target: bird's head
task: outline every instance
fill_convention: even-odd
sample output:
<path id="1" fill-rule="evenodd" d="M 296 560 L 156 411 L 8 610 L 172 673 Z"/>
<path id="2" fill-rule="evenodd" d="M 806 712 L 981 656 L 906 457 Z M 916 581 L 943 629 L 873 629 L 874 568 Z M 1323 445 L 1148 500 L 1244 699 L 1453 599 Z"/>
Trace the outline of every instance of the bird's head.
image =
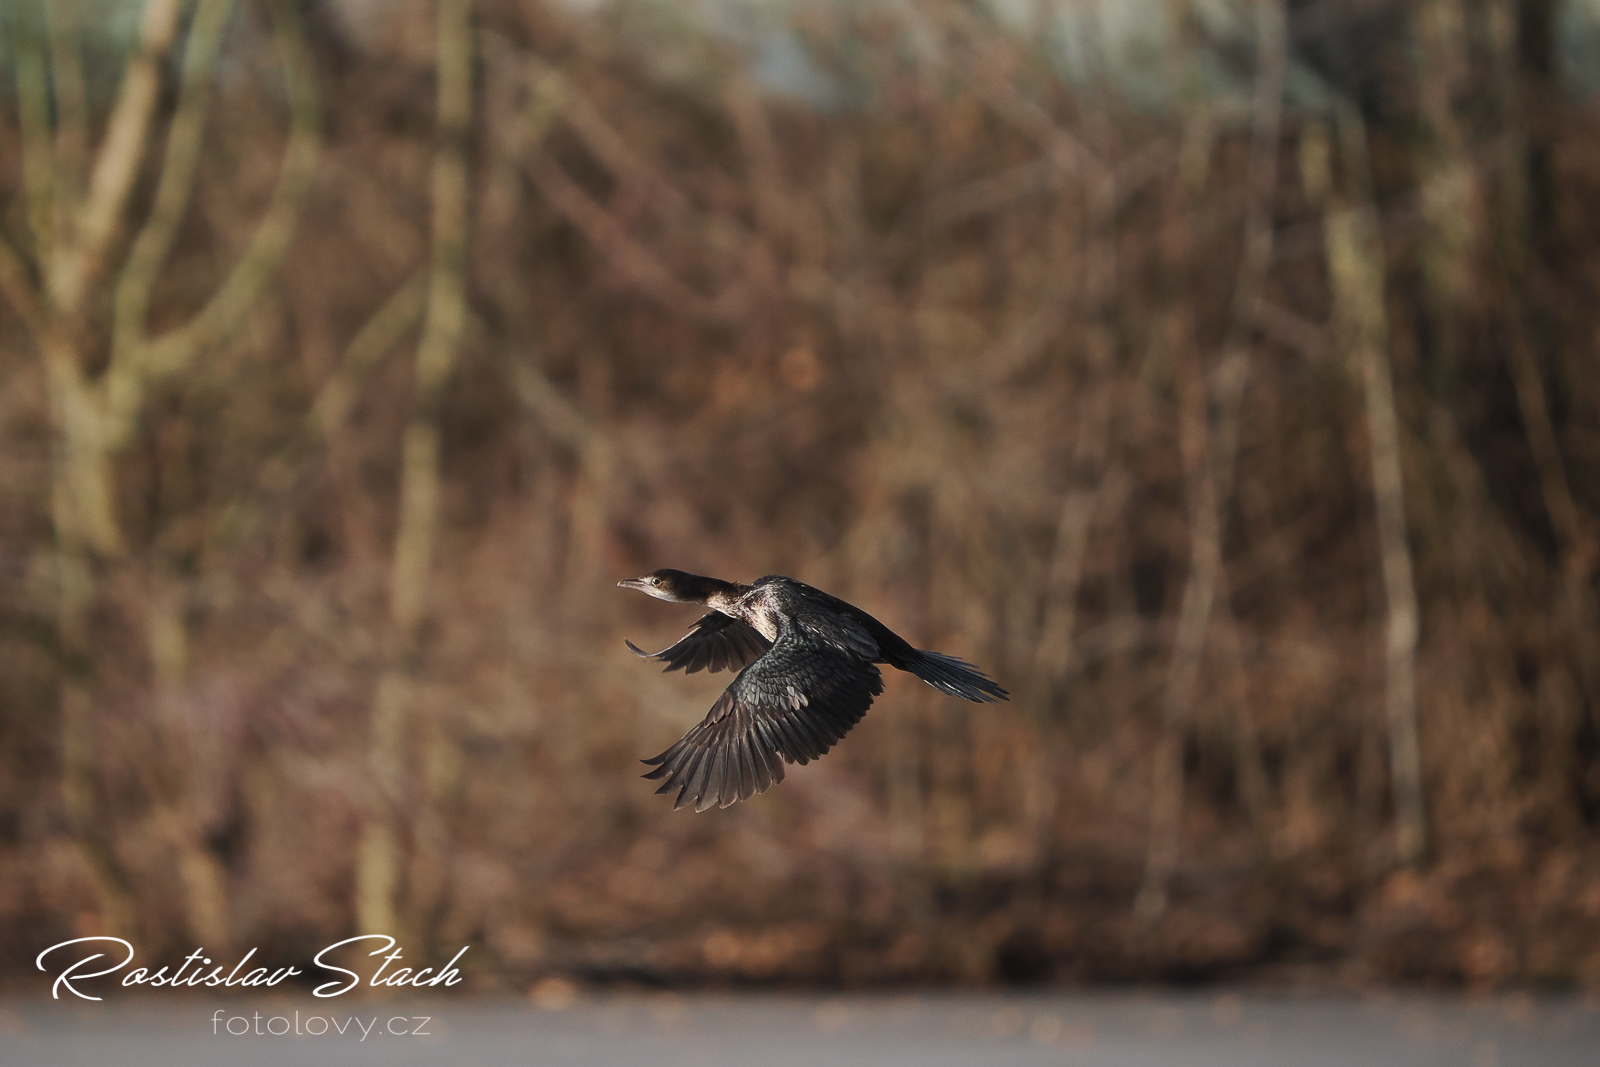
<path id="1" fill-rule="evenodd" d="M 704 602 L 706 591 L 705 587 L 710 580 L 675 569 L 663 568 L 638 578 L 625 580 L 618 583 L 619 587 L 639 590 L 653 597 L 672 602 Z"/>

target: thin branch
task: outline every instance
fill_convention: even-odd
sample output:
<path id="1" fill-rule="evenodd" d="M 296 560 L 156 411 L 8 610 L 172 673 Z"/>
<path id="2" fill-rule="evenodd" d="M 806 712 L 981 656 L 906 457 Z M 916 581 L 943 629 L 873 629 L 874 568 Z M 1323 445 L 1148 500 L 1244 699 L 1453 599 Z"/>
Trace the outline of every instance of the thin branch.
<path id="1" fill-rule="evenodd" d="M 54 149 L 55 228 L 62 241 L 69 241 L 72 218 L 80 203 L 88 153 L 88 124 L 85 80 L 81 51 L 81 10 L 79 0 L 45 0 L 51 53 L 52 83 L 55 91 L 56 137 Z"/>
<path id="2" fill-rule="evenodd" d="M 1546 511 L 1562 554 L 1585 550 L 1584 524 L 1572 493 L 1547 404 L 1543 379 L 1526 338 L 1526 326 L 1519 321 L 1514 342 L 1508 345 L 1509 364 L 1527 439 L 1533 456 Z"/>
<path id="3" fill-rule="evenodd" d="M 425 322 L 416 357 L 412 419 L 405 432 L 399 526 L 391 579 L 391 618 L 403 639 L 409 641 L 422 617 L 426 579 L 437 518 L 438 462 L 437 403 L 453 366 L 466 315 L 465 290 L 468 196 L 465 143 L 470 126 L 472 102 L 472 57 L 471 0 L 441 0 L 438 13 L 438 144 L 432 167 L 432 254 Z"/>
<path id="4" fill-rule="evenodd" d="M 958 30 L 965 40 L 964 54 L 956 65 L 976 94 L 995 111 L 1042 148 L 1054 164 L 1064 170 L 1095 182 L 1108 176 L 1110 169 L 1083 141 L 1061 126 L 1038 104 L 1021 93 L 996 52 L 993 35 L 986 32 L 974 15 L 964 7 L 945 1 L 932 6 L 935 18 Z"/>
<path id="5" fill-rule="evenodd" d="M 1190 723 L 1221 570 L 1219 491 L 1212 456 L 1218 448 L 1207 425 L 1206 410 L 1210 398 L 1201 374 L 1183 369 L 1191 360 L 1179 364 L 1179 436 L 1192 524 L 1190 573 L 1184 589 L 1164 687 L 1162 732 L 1152 758 L 1151 821 L 1144 876 L 1133 907 L 1136 920 L 1142 927 L 1154 923 L 1166 910 L 1169 886 L 1177 866 L 1181 836 L 1184 778 L 1182 756 L 1186 731 Z"/>
<path id="6" fill-rule="evenodd" d="M 714 321 L 722 317 L 714 304 L 688 287 L 642 245 L 629 236 L 623 224 L 572 181 L 553 159 L 539 154 L 529 165 L 529 172 L 547 200 L 583 233 L 640 289 L 669 309 L 690 314 L 697 318 Z"/>
<path id="7" fill-rule="evenodd" d="M 1314 362 L 1328 357 L 1330 345 L 1325 329 L 1320 325 L 1302 317 L 1264 298 L 1257 298 L 1251 313 L 1251 322 L 1270 337 L 1298 351 L 1302 357 Z"/>
<path id="8" fill-rule="evenodd" d="M 126 309 L 119 285 L 116 346 L 108 386 L 108 405 L 114 434 L 127 434 L 146 383 L 183 369 L 208 348 L 224 339 L 262 296 L 287 255 L 320 159 L 321 111 L 313 64 L 293 0 L 270 0 L 276 40 L 283 62 L 291 112 L 291 128 L 275 190 L 249 245 L 219 290 L 189 322 L 152 341 L 143 340 L 143 310 L 148 304 L 150 278 L 139 282 Z M 157 240 L 170 244 L 171 232 L 152 236 L 152 254 Z M 213 0 L 220 5 L 232 0 Z"/>
<path id="9" fill-rule="evenodd" d="M 515 382 L 520 401 L 542 424 L 548 433 L 582 455 L 586 454 L 602 442 L 602 436 L 591 420 L 539 371 L 525 360 L 518 363 L 515 370 Z"/>
<path id="10" fill-rule="evenodd" d="M 36 340 L 41 339 L 46 328 L 46 311 L 42 296 L 30 275 L 27 265 L 19 254 L 7 240 L 0 236 L 0 289 Z"/>
<path id="11" fill-rule="evenodd" d="M 88 190 L 74 230 L 71 252 L 46 272 L 52 302 L 61 310 L 76 311 L 89 282 L 98 275 L 111 242 L 115 238 L 147 146 L 150 125 L 159 100 L 163 69 L 175 39 L 182 0 L 147 0 L 137 53 L 130 57 L 116 103 L 107 123 L 107 132 L 92 172 Z"/>
<path id="12" fill-rule="evenodd" d="M 178 227 L 188 209 L 200 156 L 212 92 L 212 75 L 223 31 L 233 8 L 233 0 L 201 0 L 185 43 L 183 72 L 178 104 L 168 132 L 165 155 L 152 205 L 118 278 L 114 299 L 113 352 L 107 385 L 115 406 L 128 411 L 137 406 L 142 368 L 138 366 L 146 336 L 146 322 L 151 295 L 173 245 Z M 119 394 L 130 394 L 121 404 Z"/>
<path id="13" fill-rule="evenodd" d="M 1077 598 L 1094 517 L 1104 498 L 1117 496 L 1122 489 L 1115 472 L 1102 476 L 1097 468 L 1092 477 L 1071 486 L 1064 500 L 1045 581 L 1043 617 L 1033 656 L 1033 670 L 1048 686 L 1066 676 L 1080 659 L 1074 640 Z M 1085 417 L 1079 448 L 1075 449 L 1074 466 L 1103 465 L 1109 415 L 1098 418 L 1095 408 L 1109 409 L 1112 403 L 1105 389 L 1087 392 L 1083 409 Z"/>
<path id="14" fill-rule="evenodd" d="M 331 442 L 344 424 L 363 382 L 376 365 L 394 348 L 421 317 L 428 288 L 428 270 L 416 270 L 365 322 L 342 354 L 334 370 L 319 388 L 303 423 L 303 431 L 258 465 L 255 485 L 270 492 L 282 492 L 294 486 L 311 469 L 304 459 L 317 444 Z"/>
<path id="15" fill-rule="evenodd" d="M 366 816 L 356 867 L 355 903 L 359 924 L 374 929 L 393 929 L 401 919 L 398 908 L 402 853 L 395 802 L 400 798 L 410 739 L 413 658 L 426 605 L 433 546 L 439 519 L 440 442 L 437 409 L 466 323 L 465 273 L 469 198 L 466 145 L 472 121 L 474 36 L 471 0 L 439 0 L 437 7 L 437 133 L 431 174 L 432 238 L 425 320 L 416 355 L 412 412 L 403 437 L 399 513 L 390 575 L 389 608 L 396 653 L 381 677 L 375 694 L 368 759 L 378 801 Z M 416 854 L 409 884 L 413 917 L 425 913 L 438 889 L 443 833 L 436 807 L 426 802 L 412 816 Z"/>
<path id="16" fill-rule="evenodd" d="M 1072 272 L 1060 271 L 1052 275 L 1038 306 L 1017 326 L 999 338 L 980 353 L 971 363 L 948 376 L 947 391 L 953 394 L 971 394 L 992 388 L 1026 368 L 1053 343 L 1061 338 L 1061 328 L 1070 310 L 1069 303 L 1075 289 Z M 980 373 L 974 374 L 971 368 L 979 368 Z"/>
<path id="17" fill-rule="evenodd" d="M 12 10 L 8 19 L 13 39 L 22 148 L 22 174 L 29 224 L 32 232 L 36 258 L 41 264 L 50 262 L 56 250 L 54 159 L 48 65 L 40 27 L 29 22 L 22 8 Z"/>
<path id="18" fill-rule="evenodd" d="M 1033 667 L 1045 686 L 1051 686 L 1066 674 L 1075 660 L 1073 636 L 1076 620 L 1076 602 L 1094 513 L 1106 491 L 1112 423 L 1118 406 L 1114 378 L 1115 342 L 1108 325 L 1115 296 L 1114 215 L 1115 187 L 1109 181 L 1101 183 L 1099 196 L 1089 196 L 1082 274 L 1078 282 L 1091 317 L 1082 342 L 1086 372 L 1074 425 L 1078 427 L 1070 464 L 1071 481 L 1063 505 L 1043 595 L 1040 634 L 1034 650 Z M 1031 353 L 1016 359 L 1021 343 L 1040 349 L 1053 338 L 1027 338 L 1027 331 L 1043 321 L 1052 329 L 1065 317 L 1072 271 L 1061 271 L 1046 302 L 1013 338 L 1011 353 L 995 346 L 980 365 L 993 358 L 1011 370 L 1032 358 Z"/>
<path id="19" fill-rule="evenodd" d="M 689 198 L 664 174 L 633 146 L 571 80 L 563 77 L 559 86 L 561 118 L 595 155 L 621 179 L 646 191 L 653 203 L 682 220 L 694 212 Z M 526 60 L 540 79 L 555 72 L 530 56 Z"/>
<path id="20" fill-rule="evenodd" d="M 527 171 L 547 200 L 609 257 L 639 287 L 666 306 L 712 322 L 727 318 L 724 301 L 714 302 L 694 292 L 642 244 L 629 236 L 623 223 L 573 181 L 553 158 L 531 153 Z M 532 61 L 532 69 L 537 79 L 534 97 L 529 106 L 529 122 L 523 133 L 527 151 L 539 145 L 553 120 L 559 116 L 609 168 L 624 181 L 649 190 L 667 213 L 684 222 L 694 213 L 688 199 L 669 179 L 642 157 L 562 73 Z"/>
<path id="21" fill-rule="evenodd" d="M 1591 580 L 1600 554 L 1591 523 L 1583 514 L 1573 495 L 1548 405 L 1543 378 L 1529 343 L 1525 324 L 1519 315 L 1509 346 L 1509 361 L 1524 428 L 1532 453 L 1547 514 L 1555 534 L 1560 565 L 1560 594 L 1553 608 L 1571 643 L 1577 680 L 1596 723 L 1600 725 L 1600 641 L 1596 634 L 1598 614 Z"/>
<path id="22" fill-rule="evenodd" d="M 360 382 L 383 357 L 395 347 L 421 316 L 429 286 L 429 271 L 418 270 L 369 318 L 348 345 L 338 365 L 319 390 L 310 410 L 307 423 L 313 432 L 326 439 L 331 437 L 343 423 L 354 401 Z"/>
<path id="23" fill-rule="evenodd" d="M 761 91 L 747 74 L 740 72 L 727 80 L 724 100 L 737 129 L 743 155 L 748 163 L 748 183 L 759 230 L 773 238 L 792 237 L 794 213 L 788 184 L 784 177 L 781 159 Z"/>
<path id="24" fill-rule="evenodd" d="M 1045 193 L 1058 186 L 1065 176 L 1050 158 L 1039 158 L 973 181 L 933 197 L 924 209 L 920 223 L 928 231 L 953 226 L 974 217 L 999 211 L 1023 199 Z"/>
<path id="25" fill-rule="evenodd" d="M 1259 856 L 1270 865 L 1276 860 L 1276 846 L 1272 826 L 1271 792 L 1262 755 L 1257 721 L 1246 673 L 1247 661 L 1239 623 L 1227 607 L 1230 597 L 1229 575 L 1226 568 L 1220 568 L 1218 599 L 1223 606 L 1214 625 L 1215 643 L 1223 661 L 1227 664 L 1228 689 L 1226 694 L 1232 710 L 1230 738 L 1233 744 L 1233 759 L 1239 795 L 1248 818 Z"/>
<path id="26" fill-rule="evenodd" d="M 498 153 L 495 166 L 485 182 L 477 222 L 480 232 L 492 234 L 512 225 L 521 194 L 522 172 L 527 159 L 542 143 L 559 118 L 565 105 L 569 81 L 560 69 L 541 64 L 532 72 L 521 70 L 525 65 L 513 46 L 486 32 L 483 39 L 484 50 L 517 69 L 528 89 L 528 96 L 514 122 L 505 123 L 496 139 Z"/>
<path id="27" fill-rule="evenodd" d="M 151 342 L 145 360 L 147 373 L 153 377 L 173 373 L 227 336 L 265 292 L 288 253 L 317 170 L 321 151 L 322 127 L 321 107 L 314 66 L 294 0 L 269 0 L 277 44 L 283 62 L 291 119 L 289 139 L 274 192 L 250 243 L 220 289 L 189 323 Z"/>

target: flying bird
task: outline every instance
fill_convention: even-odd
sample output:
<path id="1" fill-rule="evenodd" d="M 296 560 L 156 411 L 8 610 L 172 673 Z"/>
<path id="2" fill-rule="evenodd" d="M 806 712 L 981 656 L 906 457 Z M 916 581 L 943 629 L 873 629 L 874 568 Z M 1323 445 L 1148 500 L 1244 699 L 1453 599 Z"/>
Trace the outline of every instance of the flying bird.
<path id="1" fill-rule="evenodd" d="M 973 665 L 942 653 L 916 649 L 864 610 L 792 578 L 772 574 L 745 585 L 668 569 L 618 583 L 670 602 L 703 604 L 711 608 L 673 645 L 653 655 L 625 642 L 635 655 L 664 662 L 668 671 L 739 670 L 703 720 L 659 756 L 641 761 L 656 768 L 643 777 L 662 781 L 658 795 L 676 790 L 674 809 L 691 802 L 696 812 L 745 800 L 783 780 L 785 762 L 805 764 L 824 755 L 858 722 L 884 686 L 877 663 L 910 672 L 940 691 L 977 703 L 1005 700 L 1008 692 Z"/>

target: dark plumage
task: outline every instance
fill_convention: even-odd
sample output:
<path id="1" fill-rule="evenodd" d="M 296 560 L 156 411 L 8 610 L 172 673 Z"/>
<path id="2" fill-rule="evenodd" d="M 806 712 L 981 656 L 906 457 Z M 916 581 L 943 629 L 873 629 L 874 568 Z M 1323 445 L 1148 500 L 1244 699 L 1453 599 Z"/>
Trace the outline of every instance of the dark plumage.
<path id="1" fill-rule="evenodd" d="M 959 659 L 914 647 L 861 609 L 794 579 L 771 574 L 747 586 L 665 568 L 618 584 L 672 602 L 700 603 L 711 607 L 676 644 L 651 655 L 626 642 L 635 655 L 666 662 L 666 670 L 740 670 L 703 720 L 663 753 L 644 762 L 656 767 L 643 777 L 663 781 L 658 793 L 677 791 L 674 808 L 691 802 L 697 812 L 747 799 L 784 779 L 784 762 L 804 764 L 825 754 L 863 715 L 884 686 L 877 663 L 913 673 L 941 691 L 975 702 L 1006 700 L 1007 692 L 974 666 Z"/>

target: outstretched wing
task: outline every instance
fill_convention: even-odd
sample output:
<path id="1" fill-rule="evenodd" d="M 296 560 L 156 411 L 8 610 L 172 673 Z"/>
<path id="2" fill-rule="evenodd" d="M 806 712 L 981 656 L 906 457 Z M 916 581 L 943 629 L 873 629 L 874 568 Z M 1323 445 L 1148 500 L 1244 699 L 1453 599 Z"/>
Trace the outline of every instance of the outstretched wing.
<path id="1" fill-rule="evenodd" d="M 692 802 L 696 811 L 746 800 L 784 778 L 783 762 L 805 764 L 822 756 L 857 723 L 882 689 L 882 677 L 876 666 L 840 649 L 805 643 L 783 632 L 771 650 L 741 671 L 712 707 L 706 718 L 660 755 L 642 762 L 657 766 L 643 777 L 663 780 L 657 794 L 678 790 L 673 808 Z"/>
<path id="2" fill-rule="evenodd" d="M 771 645 L 761 634 L 747 624 L 719 611 L 711 611 L 697 620 L 682 639 L 658 653 L 647 653 L 625 639 L 629 649 L 641 658 L 661 660 L 667 664 L 665 671 L 684 669 L 689 675 L 704 669 L 714 672 L 742 668 L 766 652 Z"/>

